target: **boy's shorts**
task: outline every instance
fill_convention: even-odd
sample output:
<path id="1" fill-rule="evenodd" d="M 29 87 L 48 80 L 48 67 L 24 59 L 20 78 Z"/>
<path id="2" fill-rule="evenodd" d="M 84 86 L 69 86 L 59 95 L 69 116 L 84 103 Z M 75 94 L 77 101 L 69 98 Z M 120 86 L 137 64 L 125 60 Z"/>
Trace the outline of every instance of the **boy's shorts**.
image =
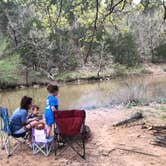
<path id="1" fill-rule="evenodd" d="M 54 118 L 52 113 L 50 114 L 49 112 L 45 112 L 45 122 L 47 126 L 52 126 L 55 122 L 54 123 Z"/>

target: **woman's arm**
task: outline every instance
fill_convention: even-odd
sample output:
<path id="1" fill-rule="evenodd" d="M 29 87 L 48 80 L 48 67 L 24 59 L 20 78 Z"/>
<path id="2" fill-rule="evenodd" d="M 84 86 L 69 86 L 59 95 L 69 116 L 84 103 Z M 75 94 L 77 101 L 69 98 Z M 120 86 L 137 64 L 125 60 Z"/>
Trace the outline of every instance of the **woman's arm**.
<path id="1" fill-rule="evenodd" d="M 27 123 L 27 111 L 26 110 L 22 110 L 21 119 L 22 126 L 25 126 Z"/>

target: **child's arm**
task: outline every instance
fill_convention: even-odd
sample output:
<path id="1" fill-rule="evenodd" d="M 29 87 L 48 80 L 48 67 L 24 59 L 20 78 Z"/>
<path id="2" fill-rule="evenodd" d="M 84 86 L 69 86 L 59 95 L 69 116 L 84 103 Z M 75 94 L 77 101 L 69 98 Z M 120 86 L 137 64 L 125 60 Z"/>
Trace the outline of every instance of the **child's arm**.
<path id="1" fill-rule="evenodd" d="M 55 106 L 52 106 L 51 108 L 53 112 L 57 110 L 56 109 Z"/>
<path id="2" fill-rule="evenodd" d="M 54 111 L 58 111 L 56 106 L 58 105 L 58 101 L 57 98 L 53 97 L 52 96 L 50 103 L 51 109 L 54 113 Z"/>

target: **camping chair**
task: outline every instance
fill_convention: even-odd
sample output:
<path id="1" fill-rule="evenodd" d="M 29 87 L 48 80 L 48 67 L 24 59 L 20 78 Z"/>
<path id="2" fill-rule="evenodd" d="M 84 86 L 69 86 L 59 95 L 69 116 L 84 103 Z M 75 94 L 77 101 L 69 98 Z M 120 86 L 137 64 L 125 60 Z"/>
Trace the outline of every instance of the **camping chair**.
<path id="1" fill-rule="evenodd" d="M 8 111 L 6 108 L 0 107 L 0 135 L 1 145 L 1 149 L 5 149 L 6 153 L 7 153 L 8 157 L 12 155 L 21 145 L 25 143 L 26 139 L 28 136 L 29 135 L 22 134 L 18 135 L 14 135 L 12 134 L 9 126 L 9 122 Z M 12 147 L 11 146 L 11 138 L 14 138 L 16 140 L 16 144 Z M 18 139 L 20 138 L 23 138 L 23 140 Z"/>
<path id="2" fill-rule="evenodd" d="M 86 115 L 84 110 L 66 110 L 62 111 L 56 111 L 54 115 L 55 122 L 57 127 L 56 127 L 54 131 L 55 141 L 55 157 L 57 154 L 58 146 L 58 142 L 57 135 L 59 134 L 66 145 L 67 143 L 68 147 L 70 147 L 80 156 L 84 159 L 85 159 L 85 117 Z M 78 152 L 80 151 L 80 147 L 82 152 Z M 73 146 L 76 145 L 77 147 Z"/>
<path id="3" fill-rule="evenodd" d="M 34 155 L 40 152 L 44 154 L 47 157 L 49 154 L 51 150 L 51 146 L 52 144 L 53 138 L 49 138 L 49 139 L 46 138 L 47 134 L 46 133 L 46 129 L 40 129 L 32 128 L 32 145 L 33 153 Z"/>

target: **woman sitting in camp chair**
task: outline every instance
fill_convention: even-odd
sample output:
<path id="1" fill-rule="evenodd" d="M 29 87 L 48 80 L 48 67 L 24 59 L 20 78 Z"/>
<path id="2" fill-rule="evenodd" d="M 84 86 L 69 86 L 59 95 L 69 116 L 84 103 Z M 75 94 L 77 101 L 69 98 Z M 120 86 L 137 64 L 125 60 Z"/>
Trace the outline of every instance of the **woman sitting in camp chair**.
<path id="1" fill-rule="evenodd" d="M 30 108 L 31 110 L 32 104 L 32 98 L 25 96 L 21 99 L 20 106 L 20 108 L 17 108 L 13 113 L 10 120 L 10 127 L 12 134 L 12 135 L 20 137 L 20 136 L 24 137 L 25 136 L 27 131 L 28 131 L 34 126 L 38 123 L 35 119 L 34 117 L 34 120 L 28 123 L 27 120 L 28 112 Z"/>

